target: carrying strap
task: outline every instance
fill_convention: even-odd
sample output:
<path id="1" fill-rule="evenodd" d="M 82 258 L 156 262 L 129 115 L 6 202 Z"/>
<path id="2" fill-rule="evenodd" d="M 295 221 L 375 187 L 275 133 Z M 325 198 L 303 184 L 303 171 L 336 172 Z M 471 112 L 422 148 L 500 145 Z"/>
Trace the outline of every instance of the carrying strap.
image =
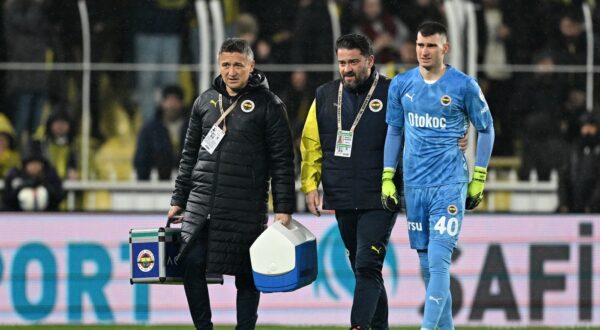
<path id="1" fill-rule="evenodd" d="M 235 101 L 224 111 L 223 108 L 223 99 L 222 94 L 219 94 L 218 102 L 219 104 L 219 109 L 221 113 L 221 115 L 214 125 L 219 126 L 221 122 L 225 120 L 226 116 L 230 114 L 234 109 L 237 104 L 239 97 L 237 97 Z M 226 122 L 224 122 L 223 125 L 223 129 L 222 129 L 225 134 L 226 130 Z"/>
<path id="2" fill-rule="evenodd" d="M 353 133 L 360 120 L 374 92 L 378 82 L 379 78 L 379 74 L 377 71 L 375 74 L 375 78 L 362 105 L 349 131 Z M 337 101 L 337 123 L 338 131 L 342 131 L 342 118 L 341 120 L 342 112 L 342 102 L 343 84 L 344 83 L 340 82 L 338 90 Z"/>

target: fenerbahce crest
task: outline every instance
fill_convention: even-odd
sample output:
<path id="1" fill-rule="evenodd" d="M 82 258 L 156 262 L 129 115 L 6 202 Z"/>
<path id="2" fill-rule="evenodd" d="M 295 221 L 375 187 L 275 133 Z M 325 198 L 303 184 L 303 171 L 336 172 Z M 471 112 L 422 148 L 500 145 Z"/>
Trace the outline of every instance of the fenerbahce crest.
<path id="1" fill-rule="evenodd" d="M 154 268 L 155 260 L 154 254 L 149 250 L 145 249 L 141 251 L 140 251 L 137 257 L 137 264 L 139 269 L 143 272 L 148 272 Z"/>
<path id="2" fill-rule="evenodd" d="M 245 100 L 241 103 L 240 107 L 242 111 L 248 113 L 254 110 L 255 106 L 255 104 L 253 101 L 249 100 Z"/>
<path id="3" fill-rule="evenodd" d="M 383 103 L 381 100 L 377 99 L 374 99 L 369 102 L 369 109 L 373 112 L 377 112 L 381 111 L 383 107 Z"/>
<path id="4" fill-rule="evenodd" d="M 440 103 L 444 106 L 449 106 L 451 104 L 452 100 L 452 98 L 451 97 L 447 95 L 443 95 L 440 100 Z"/>

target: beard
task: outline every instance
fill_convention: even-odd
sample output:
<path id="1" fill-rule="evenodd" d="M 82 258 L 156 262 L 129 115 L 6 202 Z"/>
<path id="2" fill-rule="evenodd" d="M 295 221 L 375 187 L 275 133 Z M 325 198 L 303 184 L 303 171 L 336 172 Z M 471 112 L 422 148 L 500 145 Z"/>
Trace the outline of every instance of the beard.
<path id="1" fill-rule="evenodd" d="M 353 91 L 357 89 L 357 87 L 361 85 L 367 80 L 366 73 L 364 75 L 353 72 L 354 73 L 344 75 L 342 78 L 342 82 L 344 87 L 348 89 Z M 354 77 L 354 79 L 353 80 L 349 82 L 344 79 L 346 77 Z"/>

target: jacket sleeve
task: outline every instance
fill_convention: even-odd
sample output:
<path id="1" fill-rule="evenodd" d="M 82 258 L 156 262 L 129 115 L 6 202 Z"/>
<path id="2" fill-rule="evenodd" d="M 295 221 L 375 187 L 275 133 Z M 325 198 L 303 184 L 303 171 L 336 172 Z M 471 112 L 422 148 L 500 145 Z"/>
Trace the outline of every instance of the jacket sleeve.
<path id="1" fill-rule="evenodd" d="M 138 180 L 149 180 L 152 164 L 152 156 L 151 143 L 149 139 L 148 133 L 150 130 L 148 126 L 144 126 L 140 132 L 139 137 L 138 135 L 137 145 L 134 158 L 134 165 L 137 175 Z"/>
<path id="2" fill-rule="evenodd" d="M 199 97 L 194 103 L 192 109 L 187 131 L 183 148 L 177 177 L 175 181 L 175 188 L 172 195 L 171 204 L 173 206 L 178 206 L 185 208 L 192 185 L 191 178 L 194 167 L 197 159 L 202 137 L 202 128 L 201 101 L 202 97 Z"/>
<path id="3" fill-rule="evenodd" d="M 2 196 L 3 204 L 2 210 L 10 211 L 14 211 L 19 210 L 18 203 L 17 195 L 18 189 L 14 189 L 13 184 L 13 180 L 15 180 L 19 172 L 16 168 L 12 168 L 7 174 L 4 179 L 4 188 L 2 192 Z"/>
<path id="4" fill-rule="evenodd" d="M 316 112 L 316 101 L 313 101 L 306 120 L 302 134 L 300 149 L 302 158 L 301 167 L 301 188 L 302 192 L 307 193 L 318 188 L 321 180 L 322 160 L 322 151 L 320 141 Z"/>
<path id="5" fill-rule="evenodd" d="M 272 192 L 274 209 L 274 213 L 285 213 L 289 214 L 293 213 L 295 196 L 294 178 L 293 149 L 291 131 L 286 113 L 286 108 L 282 101 L 276 97 L 268 103 L 266 117 L 266 124 L 265 139 L 268 156 Z"/>
<path id="6" fill-rule="evenodd" d="M 51 211 L 58 211 L 61 202 L 64 198 L 66 194 L 63 188 L 62 181 L 56 172 L 54 168 L 48 167 L 46 170 L 46 176 L 44 181 L 42 184 L 48 192 L 49 198 L 48 205 L 46 210 Z"/>
<path id="7" fill-rule="evenodd" d="M 572 190 L 570 177 L 571 171 L 571 161 L 578 161 L 575 159 L 573 159 L 574 155 L 571 152 L 566 158 L 561 165 L 559 169 L 559 179 L 558 190 L 559 204 L 559 208 L 564 207 L 570 208 L 572 207 L 570 190 Z M 572 209 L 568 211 L 573 211 Z"/>

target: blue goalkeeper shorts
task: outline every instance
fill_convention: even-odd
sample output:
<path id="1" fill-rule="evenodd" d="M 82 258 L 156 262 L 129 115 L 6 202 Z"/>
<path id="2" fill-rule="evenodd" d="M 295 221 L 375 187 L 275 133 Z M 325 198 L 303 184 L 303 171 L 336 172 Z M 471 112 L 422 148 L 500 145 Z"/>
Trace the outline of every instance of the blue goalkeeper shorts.
<path id="1" fill-rule="evenodd" d="M 422 188 L 405 187 L 405 196 L 407 220 L 410 245 L 412 249 L 422 250 L 427 249 L 430 240 L 438 240 L 447 241 L 455 245 L 458 240 L 464 214 L 467 189 L 467 183 L 457 183 L 445 185 Z"/>

